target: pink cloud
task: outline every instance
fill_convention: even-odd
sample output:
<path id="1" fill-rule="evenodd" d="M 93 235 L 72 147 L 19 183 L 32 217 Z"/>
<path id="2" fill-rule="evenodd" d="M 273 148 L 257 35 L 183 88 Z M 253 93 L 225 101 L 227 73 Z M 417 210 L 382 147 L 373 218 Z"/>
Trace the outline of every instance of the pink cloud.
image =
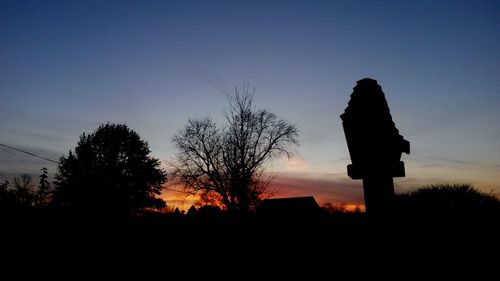
<path id="1" fill-rule="evenodd" d="M 338 204 L 342 203 L 350 205 L 357 205 L 364 206 L 364 201 L 362 184 L 362 180 L 353 180 L 343 174 L 299 173 L 285 172 L 276 174 L 269 187 L 274 194 L 274 198 L 306 196 L 314 196 L 318 203 L 321 205 L 328 202 L 334 204 Z M 199 198 L 197 196 L 187 195 L 181 192 L 173 191 L 171 189 L 182 191 L 182 186 L 171 185 L 169 190 L 164 190 L 161 197 L 166 200 L 168 205 L 186 210 Z M 394 178 L 395 193 L 404 193 L 416 189 L 416 187 L 430 184 L 443 183 L 448 183 L 436 178 L 430 178 L 407 177 L 403 178 Z"/>
<path id="2" fill-rule="evenodd" d="M 314 196 L 319 204 L 329 202 L 334 204 L 339 203 L 356 204 L 363 205 L 364 203 L 362 184 L 362 181 L 354 181 L 339 175 L 317 175 L 314 179 L 311 175 L 297 174 L 278 174 L 271 183 L 271 187 L 277 190 L 275 197 L 313 196 Z"/>

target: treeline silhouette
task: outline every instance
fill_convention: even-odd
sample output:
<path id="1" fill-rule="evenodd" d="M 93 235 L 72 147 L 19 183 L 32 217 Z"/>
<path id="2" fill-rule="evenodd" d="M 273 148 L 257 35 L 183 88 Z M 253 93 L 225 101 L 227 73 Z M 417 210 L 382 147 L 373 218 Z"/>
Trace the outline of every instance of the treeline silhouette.
<path id="1" fill-rule="evenodd" d="M 317 210 L 297 208 L 283 213 L 284 207 L 276 213 L 261 213 L 259 209 L 244 216 L 211 205 L 191 206 L 186 213 L 178 209 L 169 212 L 161 212 L 150 209 L 125 215 L 118 213 L 95 212 L 83 213 L 70 207 L 54 204 L 50 195 L 46 201 L 40 199 L 42 183 L 26 192 L 24 184 L 21 189 L 3 183 L 0 189 L 0 238 L 6 251 L 12 247 L 12 253 L 41 253 L 56 251 L 70 257 L 85 253 L 91 255 L 107 250 L 109 256 L 140 257 L 164 252 L 171 256 L 188 258 L 185 253 L 211 254 L 211 257 L 224 255 L 223 260 L 246 257 L 248 252 L 266 255 L 263 259 L 273 263 L 272 257 L 289 259 L 301 251 L 299 261 L 307 256 L 308 261 L 317 261 L 325 252 L 357 262 L 359 255 L 370 255 L 374 258 L 378 257 L 374 253 L 384 252 L 388 260 L 413 258 L 414 253 L 425 255 L 432 253 L 439 254 L 426 259 L 458 257 L 465 258 L 463 251 L 476 255 L 481 251 L 488 248 L 498 235 L 498 219 L 500 215 L 500 201 L 492 195 L 480 192 L 469 185 L 445 185 L 422 188 L 410 193 L 397 195 L 393 212 L 382 217 L 375 217 L 363 212 L 346 212 L 340 207 L 325 206 Z M 212 264 L 215 260 L 206 260 L 203 264 Z M 23 184 L 22 177 L 15 182 Z M 253 270 L 263 270 L 259 267 Z"/>
<path id="2" fill-rule="evenodd" d="M 39 183 L 35 186 L 30 175 L 24 174 L 19 177 L 14 177 L 12 185 L 8 180 L 0 185 L 0 207 L 3 214 L 29 213 L 35 210 L 39 212 L 51 212 L 70 213 L 89 216 L 120 216 L 125 217 L 144 210 L 153 209 L 160 209 L 166 206 L 164 200 L 155 197 L 161 193 L 162 186 L 166 179 L 166 173 L 161 169 L 159 160 L 150 156 L 150 151 L 147 143 L 140 138 L 138 134 L 125 125 L 108 123 L 102 125 L 94 132 L 90 134 L 82 134 L 79 142 L 74 151 L 70 151 L 68 155 L 60 158 L 58 169 L 54 181 L 51 185 L 48 180 L 48 172 L 47 168 L 42 168 Z"/>
<path id="3" fill-rule="evenodd" d="M 186 224 L 208 222 L 244 222 L 288 223 L 303 222 L 326 223 L 330 220 L 343 217 L 361 220 L 369 216 L 357 208 L 352 212 L 347 212 L 345 206 L 326 204 L 320 209 L 312 197 L 277 200 L 259 200 L 253 201 L 254 208 L 245 208 L 243 213 L 241 208 L 230 208 L 226 205 L 208 200 L 198 202 L 198 208 L 192 205 L 186 213 L 178 209 L 169 212 L 165 201 L 155 196 L 160 194 L 166 179 L 166 172 L 161 169 L 159 160 L 151 156 L 147 142 L 141 139 L 139 135 L 125 125 L 108 123 L 99 126 L 95 132 L 88 134 L 82 134 L 76 148 L 67 155 L 60 158 L 60 163 L 53 183 L 49 182 L 47 168 L 42 168 L 37 185 L 30 175 L 24 174 L 13 178 L 12 183 L 5 180 L 0 186 L 0 218 L 4 221 L 30 220 L 43 218 L 50 219 L 64 218 L 66 222 L 85 218 L 93 221 L 126 220 L 149 220 L 158 222 Z M 455 218 L 470 216 L 489 218 L 496 217 L 500 214 L 500 202 L 495 195 L 481 192 L 470 185 L 428 185 L 405 194 L 397 194 L 391 212 L 383 216 L 404 220 L 418 216 L 426 218 L 431 221 L 433 217 L 446 215 Z"/>
<path id="4" fill-rule="evenodd" d="M 240 215 L 215 205 L 201 204 L 197 207 L 193 205 L 186 211 L 182 211 L 178 208 L 172 209 L 167 206 L 163 200 L 159 199 L 157 205 L 144 204 L 142 208 L 128 209 L 127 213 L 120 209 L 114 210 L 110 207 L 123 205 L 128 206 L 132 205 L 135 199 L 130 197 L 131 202 L 123 203 L 120 196 L 111 196 L 106 199 L 107 206 L 98 205 L 94 208 L 93 203 L 103 198 L 91 198 L 92 191 L 84 195 L 90 202 L 84 205 L 73 205 L 73 197 L 64 198 L 58 189 L 61 183 L 57 181 L 53 183 L 48 182 L 47 168 L 42 168 L 38 184 L 34 184 L 31 176 L 27 174 L 22 174 L 18 177 L 14 177 L 13 184 L 7 181 L 0 183 L 0 216 L 4 219 L 9 217 L 51 215 L 61 213 L 98 218 L 99 216 L 129 218 L 141 218 L 180 222 L 199 222 L 203 221 L 220 222 L 226 220 L 241 219 Z M 420 187 L 413 191 L 396 195 L 392 213 L 385 215 L 399 216 L 404 215 L 419 216 L 445 215 L 460 216 L 467 215 L 478 216 L 500 215 L 500 201 L 494 194 L 482 192 L 468 184 L 440 184 Z M 345 204 L 336 204 L 326 203 L 316 211 L 309 206 L 303 206 L 299 204 L 290 204 L 285 208 L 268 204 L 265 199 L 262 207 L 248 213 L 246 217 L 262 218 L 263 214 L 277 220 L 288 222 L 298 218 L 305 218 L 316 221 L 332 219 L 341 216 L 366 216 L 357 205 L 353 210 L 348 210 Z M 279 199 L 274 201 L 291 200 L 289 199 Z M 307 199 L 315 200 L 311 197 L 303 197 Z M 59 186 L 54 189 L 52 185 Z"/>
<path id="5" fill-rule="evenodd" d="M 106 257 L 137 258 L 166 253 L 189 260 L 191 253 L 211 253 L 202 263 L 207 265 L 222 261 L 228 262 L 248 258 L 249 253 L 262 254 L 261 262 L 273 263 L 278 259 L 300 260 L 304 258 L 314 262 L 326 262 L 318 256 L 328 252 L 356 262 L 362 254 L 377 259 L 376 253 L 385 253 L 392 259 L 411 256 L 415 253 L 438 253 L 442 257 L 463 257 L 463 250 L 476 255 L 478 250 L 487 248 L 491 240 L 498 236 L 498 220 L 500 216 L 500 202 L 494 195 L 481 192 L 469 185 L 444 185 L 425 187 L 409 193 L 396 196 L 394 209 L 382 218 L 361 212 L 346 212 L 342 205 L 334 206 L 314 207 L 314 199 L 308 198 L 308 207 L 304 208 L 297 201 L 267 208 L 268 211 L 259 211 L 259 205 L 245 213 L 232 211 L 205 201 L 198 207 L 192 206 L 185 212 L 178 210 L 163 212 L 166 203 L 156 197 L 166 179 L 165 171 L 160 170 L 158 160 L 151 156 L 146 142 L 126 126 L 108 123 L 101 125 L 94 133 L 82 135 L 77 147 L 61 160 L 54 182 L 48 182 L 48 170 L 43 167 L 37 184 L 28 174 L 0 184 L 0 240 L 4 254 L 14 260 L 35 254 L 43 265 L 45 253 L 58 253 L 56 260 L 60 266 L 62 259 L 80 257 L 87 254 L 95 262 L 104 251 Z"/>
<path id="6" fill-rule="evenodd" d="M 169 163 L 169 182 L 183 185 L 187 192 L 200 195 L 200 211 L 193 207 L 188 212 L 188 217 L 197 217 L 199 212 L 206 217 L 233 216 L 247 219 L 260 211 L 261 216 L 275 216 L 270 210 L 288 219 L 298 214 L 310 213 L 309 217 L 324 217 L 328 215 L 346 213 L 341 205 L 325 205 L 322 213 L 313 211 L 312 197 L 269 201 L 265 199 L 271 195 L 266 168 L 269 161 L 280 156 L 291 157 L 289 146 L 297 143 L 298 127 L 266 109 L 259 109 L 254 106 L 254 92 L 247 86 L 241 91 L 235 88 L 235 95 L 229 97 L 229 110 L 226 116 L 226 125 L 221 127 L 208 117 L 188 120 L 187 125 L 176 134 L 172 140 L 178 150 L 174 160 Z M 25 174 L 0 184 L 0 212 L 3 217 L 13 217 L 19 214 L 35 212 L 93 217 L 115 217 L 123 219 L 164 211 L 168 203 L 158 197 L 167 181 L 167 172 L 160 167 L 160 161 L 151 155 L 148 143 L 140 137 L 138 133 L 123 124 L 106 123 L 99 126 L 94 132 L 82 134 L 75 148 L 59 159 L 55 180 L 50 184 L 47 169 L 42 167 L 38 183 L 34 184 L 32 177 Z M 389 215 L 400 214 L 459 213 L 498 213 L 498 199 L 490 194 L 481 193 L 469 185 L 441 185 L 428 187 L 406 194 L 398 195 Z M 178 211 L 172 214 L 182 218 L 182 213 Z"/>
<path id="7" fill-rule="evenodd" d="M 63 260 L 86 256 L 90 257 L 84 266 L 103 258 L 103 264 L 108 264 L 107 257 L 141 258 L 166 255 L 177 256 L 187 252 L 180 260 L 194 266 L 209 264 L 225 272 L 228 264 L 242 261 L 256 255 L 253 262 L 261 264 L 252 269 L 261 269 L 263 264 L 272 264 L 281 259 L 329 262 L 332 255 L 354 262 L 380 260 L 381 252 L 395 260 L 404 260 L 417 252 L 428 256 L 432 252 L 448 258 L 467 250 L 477 256 L 477 250 L 489 247 L 488 242 L 499 236 L 500 201 L 494 195 L 481 192 L 470 185 L 440 185 L 421 188 L 409 193 L 397 195 L 389 212 L 371 214 L 359 211 L 347 212 L 345 206 L 327 204 L 320 208 L 313 197 L 269 199 L 268 179 L 265 173 L 268 161 L 279 156 L 290 156 L 289 145 L 296 143 L 297 127 L 268 111 L 254 108 L 252 93 L 246 91 L 232 100 L 226 126 L 219 127 L 209 118 L 191 120 L 174 138 L 178 151 L 168 179 L 172 183 L 182 183 L 188 192 L 201 194 L 201 200 L 185 212 L 178 209 L 168 211 L 168 203 L 158 197 L 167 180 L 167 173 L 161 168 L 159 160 L 152 156 L 147 142 L 124 124 L 103 123 L 94 132 L 82 134 L 76 147 L 60 159 L 54 181 L 49 182 L 49 171 L 43 167 L 37 180 L 26 174 L 0 184 L 0 240 L 3 255 L 15 261 L 37 254 L 37 261 L 45 261 L 47 252 L 59 255 L 56 265 L 60 268 Z"/>

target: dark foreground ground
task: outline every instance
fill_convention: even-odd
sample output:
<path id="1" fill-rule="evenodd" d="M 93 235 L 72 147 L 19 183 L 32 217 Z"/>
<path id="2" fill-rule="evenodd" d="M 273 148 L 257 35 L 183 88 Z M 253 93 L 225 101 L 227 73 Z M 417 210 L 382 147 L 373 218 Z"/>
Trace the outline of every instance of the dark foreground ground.
<path id="1" fill-rule="evenodd" d="M 3 271 L 15 268 L 17 276 L 21 277 L 28 273 L 56 275 L 66 272 L 66 277 L 76 277 L 70 274 L 86 274 L 101 270 L 122 274 L 139 270 L 144 273 L 180 274 L 185 277 L 196 275 L 218 277 L 234 272 L 248 276 L 260 276 L 259 280 L 271 273 L 281 276 L 307 273 L 307 280 L 315 280 L 326 274 L 330 277 L 340 272 L 348 273 L 353 278 L 359 279 L 365 276 L 384 276 L 388 274 L 399 276 L 401 271 L 416 277 L 425 272 L 438 272 L 444 276 L 468 274 L 477 279 L 481 276 L 498 276 L 500 235 L 498 214 L 411 214 L 374 217 L 363 213 L 326 215 L 312 218 L 266 218 L 255 216 L 243 218 L 226 217 L 195 218 L 184 216 L 163 216 L 153 214 L 131 219 L 75 217 L 71 215 L 43 216 L 3 217 L 1 226 L 2 266 Z M 232 279 L 245 279 L 242 275 Z"/>

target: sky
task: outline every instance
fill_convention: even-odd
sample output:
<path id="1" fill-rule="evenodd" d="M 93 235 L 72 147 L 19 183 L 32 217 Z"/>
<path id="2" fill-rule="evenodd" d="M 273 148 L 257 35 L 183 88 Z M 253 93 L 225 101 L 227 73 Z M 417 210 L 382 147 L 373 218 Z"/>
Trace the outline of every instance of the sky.
<path id="1" fill-rule="evenodd" d="M 291 160 L 279 159 L 272 163 L 277 197 L 314 195 L 319 202 L 363 204 L 362 183 L 347 177 L 346 167 L 350 160 L 339 115 L 343 113 L 357 80 L 368 77 L 378 80 L 386 96 L 393 119 L 400 132 L 411 144 L 411 154 L 403 156 L 407 177 L 395 179 L 396 192 L 405 192 L 426 184 L 443 183 L 470 183 L 482 191 L 500 194 L 500 1 L 163 1 L 0 1 L 0 142 L 56 160 L 75 147 L 81 133 L 94 131 L 102 122 L 124 122 L 148 141 L 153 155 L 165 162 L 173 159 L 176 152 L 171 141 L 174 134 L 185 125 L 188 118 L 210 116 L 223 125 L 228 93 L 248 85 L 255 89 L 255 102 L 258 107 L 267 108 L 300 128 L 299 145 L 291 148 L 295 155 Z M 0 180 L 22 173 L 38 175 L 41 167 L 47 167 L 52 174 L 57 171 L 56 165 L 0 146 Z M 173 192 L 164 192 L 166 203 L 188 205 L 193 200 Z"/>

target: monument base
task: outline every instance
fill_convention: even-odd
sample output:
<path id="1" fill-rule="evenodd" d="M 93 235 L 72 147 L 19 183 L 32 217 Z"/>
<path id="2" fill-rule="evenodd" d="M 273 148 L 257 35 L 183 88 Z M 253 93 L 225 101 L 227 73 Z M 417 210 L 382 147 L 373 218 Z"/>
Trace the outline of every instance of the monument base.
<path id="1" fill-rule="evenodd" d="M 393 180 L 391 176 L 385 177 L 363 178 L 363 185 L 366 211 L 370 213 L 384 213 L 390 211 L 392 208 L 394 200 L 394 187 Z"/>

